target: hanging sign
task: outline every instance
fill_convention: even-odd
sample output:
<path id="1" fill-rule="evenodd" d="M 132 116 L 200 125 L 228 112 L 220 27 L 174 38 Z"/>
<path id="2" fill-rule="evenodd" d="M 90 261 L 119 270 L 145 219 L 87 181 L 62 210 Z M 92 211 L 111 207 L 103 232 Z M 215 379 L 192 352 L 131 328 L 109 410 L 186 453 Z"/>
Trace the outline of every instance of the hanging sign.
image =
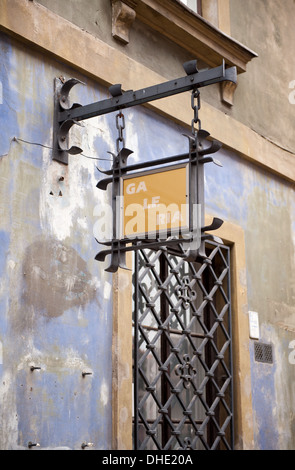
<path id="1" fill-rule="evenodd" d="M 169 235 L 187 233 L 189 226 L 189 181 L 188 164 L 184 165 L 176 165 L 163 168 L 159 170 L 152 170 L 132 175 L 127 175 L 122 177 L 121 186 L 121 209 L 120 226 L 121 238 L 145 237 L 150 239 L 171 236 Z"/>

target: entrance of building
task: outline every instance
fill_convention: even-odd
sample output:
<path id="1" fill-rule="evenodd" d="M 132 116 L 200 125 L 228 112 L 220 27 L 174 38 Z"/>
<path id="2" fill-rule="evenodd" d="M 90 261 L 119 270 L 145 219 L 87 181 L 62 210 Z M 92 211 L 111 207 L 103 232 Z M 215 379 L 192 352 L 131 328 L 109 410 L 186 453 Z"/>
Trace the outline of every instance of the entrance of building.
<path id="1" fill-rule="evenodd" d="M 197 262 L 186 262 L 180 249 L 174 252 L 166 248 L 157 251 L 151 250 L 136 251 L 134 255 L 133 296 L 133 395 L 134 405 L 133 428 L 133 449 L 138 450 L 195 450 L 210 449 L 229 450 L 233 449 L 233 400 L 230 277 L 230 247 L 209 242 L 205 244 L 207 257 Z"/>

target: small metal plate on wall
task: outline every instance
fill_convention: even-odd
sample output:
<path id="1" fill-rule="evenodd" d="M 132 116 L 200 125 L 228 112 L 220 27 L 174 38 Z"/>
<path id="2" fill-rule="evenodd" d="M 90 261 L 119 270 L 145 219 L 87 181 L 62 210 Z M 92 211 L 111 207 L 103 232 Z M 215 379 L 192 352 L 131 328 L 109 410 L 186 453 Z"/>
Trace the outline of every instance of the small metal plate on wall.
<path id="1" fill-rule="evenodd" d="M 255 342 L 254 345 L 254 355 L 255 361 L 264 363 L 273 364 L 273 349 L 271 344 L 268 344 L 260 342 Z"/>

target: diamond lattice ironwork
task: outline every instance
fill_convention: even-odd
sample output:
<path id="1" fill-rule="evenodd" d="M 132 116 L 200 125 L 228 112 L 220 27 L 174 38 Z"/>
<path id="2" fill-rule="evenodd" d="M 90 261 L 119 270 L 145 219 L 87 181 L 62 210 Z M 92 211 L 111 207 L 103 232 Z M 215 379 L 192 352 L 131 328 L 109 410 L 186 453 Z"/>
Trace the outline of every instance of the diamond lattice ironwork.
<path id="1" fill-rule="evenodd" d="M 200 263 L 187 262 L 179 255 L 173 255 L 166 250 L 153 251 L 143 250 L 136 253 L 134 275 L 134 448 L 151 450 L 204 449 L 233 449 L 233 431 L 231 335 L 230 272 L 229 247 L 209 243 L 206 248 L 209 256 Z"/>

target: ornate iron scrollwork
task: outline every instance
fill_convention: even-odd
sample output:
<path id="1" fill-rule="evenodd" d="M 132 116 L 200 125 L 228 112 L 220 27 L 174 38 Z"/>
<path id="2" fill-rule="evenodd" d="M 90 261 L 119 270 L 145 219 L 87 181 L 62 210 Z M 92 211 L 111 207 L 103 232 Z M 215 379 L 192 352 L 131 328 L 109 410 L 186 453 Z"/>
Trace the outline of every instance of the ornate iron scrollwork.
<path id="1" fill-rule="evenodd" d="M 191 288 L 190 284 L 190 280 L 189 276 L 184 276 L 182 280 L 181 285 L 177 287 L 176 291 L 176 295 L 182 300 L 182 305 L 184 309 L 190 308 L 189 307 L 191 302 L 196 299 L 197 295 L 195 291 Z"/>
<path id="2" fill-rule="evenodd" d="M 175 374 L 179 376 L 183 381 L 184 387 L 187 388 L 190 386 L 191 382 L 196 375 L 197 374 L 196 370 L 192 364 L 189 355 L 186 354 L 183 356 L 184 364 L 180 364 L 176 366 L 175 370 Z"/>

